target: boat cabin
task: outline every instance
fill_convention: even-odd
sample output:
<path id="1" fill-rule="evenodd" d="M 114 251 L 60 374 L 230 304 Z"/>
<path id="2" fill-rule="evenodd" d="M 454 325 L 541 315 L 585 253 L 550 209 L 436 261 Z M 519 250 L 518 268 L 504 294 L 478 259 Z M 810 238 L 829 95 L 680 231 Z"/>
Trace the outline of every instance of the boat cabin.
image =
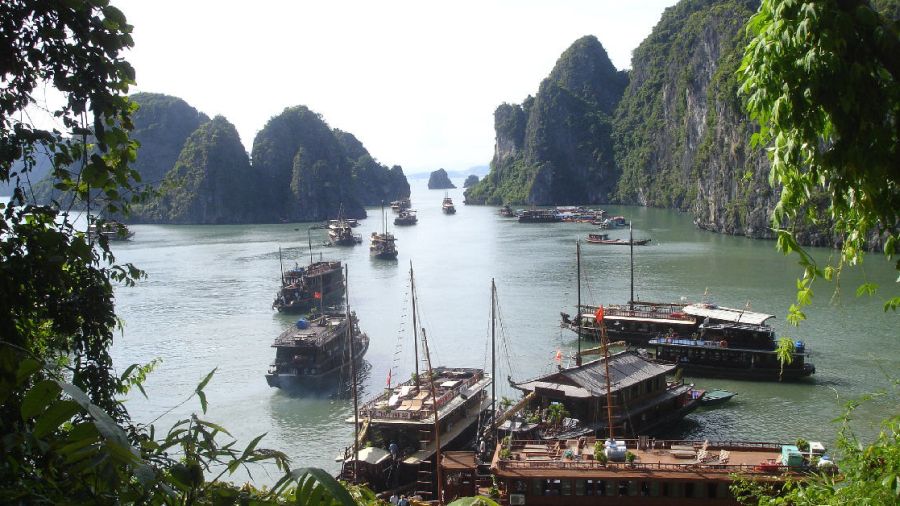
<path id="1" fill-rule="evenodd" d="M 616 433 L 633 434 L 646 434 L 658 427 L 678 420 L 697 407 L 703 392 L 688 385 L 667 382 L 666 375 L 674 372 L 675 365 L 657 362 L 634 351 L 624 351 L 609 357 L 609 388 L 612 400 L 612 422 Z M 576 367 L 566 368 L 545 376 L 512 385 L 527 394 L 534 392 L 534 397 L 529 407 L 538 411 L 547 410 L 552 403 L 561 403 L 574 419 L 578 420 L 578 426 L 570 434 L 608 433 L 606 357 Z"/>
<path id="2" fill-rule="evenodd" d="M 649 439 L 606 441 L 588 437 L 558 441 L 511 441 L 497 446 L 490 468 L 498 483 L 503 504 L 536 506 L 625 505 L 676 505 L 688 502 L 722 505 L 739 505 L 729 488 L 736 474 L 776 484 L 787 479 L 802 479 L 813 463 L 789 448 L 790 460 L 783 460 L 787 445 L 752 442 L 670 441 Z"/>

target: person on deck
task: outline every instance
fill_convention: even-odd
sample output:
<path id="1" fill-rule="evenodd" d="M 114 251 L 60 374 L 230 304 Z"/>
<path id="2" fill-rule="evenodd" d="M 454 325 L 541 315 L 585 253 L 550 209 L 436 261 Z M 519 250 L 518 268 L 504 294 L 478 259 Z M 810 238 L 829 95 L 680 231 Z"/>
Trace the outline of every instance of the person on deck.
<path id="1" fill-rule="evenodd" d="M 399 457 L 399 447 L 396 443 L 392 441 L 389 445 L 389 451 L 392 457 L 392 459 L 397 460 Z"/>

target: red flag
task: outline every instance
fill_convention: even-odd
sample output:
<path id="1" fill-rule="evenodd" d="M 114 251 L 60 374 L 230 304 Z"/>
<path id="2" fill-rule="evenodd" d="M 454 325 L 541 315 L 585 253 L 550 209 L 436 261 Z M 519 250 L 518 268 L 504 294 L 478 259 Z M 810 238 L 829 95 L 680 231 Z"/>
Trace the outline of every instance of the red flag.
<path id="1" fill-rule="evenodd" d="M 391 373 L 392 373 L 391 369 L 389 369 L 387 377 L 387 387 L 390 388 L 391 386 Z"/>
<path id="2" fill-rule="evenodd" d="M 560 363 L 562 359 L 562 355 L 561 350 L 558 349 L 556 352 L 555 356 L 555 360 Z"/>
<path id="3" fill-rule="evenodd" d="M 315 293 L 314 291 L 314 298 L 317 299 L 321 299 L 322 297 L 321 292 L 316 291 Z"/>
<path id="4" fill-rule="evenodd" d="M 604 310 L 603 305 L 599 306 L 595 314 L 596 321 L 598 324 L 603 322 L 604 316 Z"/>

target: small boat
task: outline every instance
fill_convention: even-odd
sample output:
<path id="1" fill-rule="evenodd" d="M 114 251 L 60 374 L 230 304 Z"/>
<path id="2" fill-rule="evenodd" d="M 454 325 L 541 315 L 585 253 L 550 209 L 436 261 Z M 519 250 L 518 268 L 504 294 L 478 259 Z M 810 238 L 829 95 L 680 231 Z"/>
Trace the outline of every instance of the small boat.
<path id="1" fill-rule="evenodd" d="M 405 226 L 414 225 L 417 223 L 417 219 L 416 210 L 407 209 L 399 212 L 399 215 L 395 218 L 394 223 L 397 226 Z"/>
<path id="2" fill-rule="evenodd" d="M 500 209 L 499 213 L 501 217 L 516 217 L 515 213 L 509 205 L 505 205 Z"/>
<path id="3" fill-rule="evenodd" d="M 399 200 L 393 201 L 389 204 L 394 212 L 399 212 L 410 208 L 411 206 L 410 198 L 401 199 Z"/>
<path id="4" fill-rule="evenodd" d="M 445 196 L 442 202 L 442 211 L 446 214 L 455 214 L 456 210 L 453 203 L 451 198 L 449 196 Z"/>
<path id="5" fill-rule="evenodd" d="M 593 244 L 620 245 L 647 245 L 652 239 L 631 240 L 618 239 L 610 239 L 608 235 L 604 233 L 600 234 L 595 234 L 593 233 L 588 235 L 587 242 Z"/>
<path id="6" fill-rule="evenodd" d="M 384 212 L 384 207 L 382 202 L 382 209 L 383 233 L 372 232 L 371 236 L 370 253 L 372 257 L 382 259 L 396 259 L 398 254 L 395 242 L 397 241 L 394 235 L 387 232 L 387 221 Z"/>
<path id="7" fill-rule="evenodd" d="M 123 241 L 131 239 L 134 234 L 124 223 L 112 220 L 99 220 L 88 227 L 87 233 L 90 238 L 95 240 L 103 237 L 110 241 Z"/>
<path id="8" fill-rule="evenodd" d="M 707 392 L 701 399 L 701 406 L 710 406 L 722 404 L 734 397 L 736 393 L 725 390 L 712 390 Z"/>
<path id="9" fill-rule="evenodd" d="M 360 361 L 370 345 L 368 336 L 360 331 L 355 313 L 350 312 L 349 319 L 345 313 L 327 313 L 313 320 L 301 319 L 277 337 L 272 345 L 276 350 L 276 356 L 266 375 L 268 386 L 279 388 L 299 390 L 318 391 L 335 375 L 349 366 L 351 361 L 356 362 Z"/>
<path id="10" fill-rule="evenodd" d="M 352 225 L 345 219 L 339 219 L 335 220 L 330 220 L 328 226 L 328 235 L 330 244 L 334 246 L 351 246 L 362 242 L 362 238 L 360 234 L 355 234 L 352 229 Z"/>
<path id="11" fill-rule="evenodd" d="M 522 211 L 518 215 L 518 223 L 553 223 L 560 222 L 561 218 L 555 209 L 531 209 Z"/>

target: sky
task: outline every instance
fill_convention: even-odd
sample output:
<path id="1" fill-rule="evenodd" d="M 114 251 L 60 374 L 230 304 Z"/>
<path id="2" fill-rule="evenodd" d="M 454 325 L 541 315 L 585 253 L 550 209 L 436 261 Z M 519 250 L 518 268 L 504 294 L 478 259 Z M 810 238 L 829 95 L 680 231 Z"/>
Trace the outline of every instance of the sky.
<path id="1" fill-rule="evenodd" d="M 440 168 L 462 170 L 490 163 L 494 145 L 493 112 L 502 102 L 521 103 L 550 72 L 561 53 L 577 39 L 590 33 L 598 37 L 617 69 L 630 68 L 631 53 L 650 32 L 672 0 L 492 0 L 447 2 L 372 0 L 284 1 L 112 0 L 134 27 L 135 47 L 125 55 L 137 71 L 136 91 L 175 95 L 209 116 L 222 115 L 235 125 L 248 152 L 252 149 L 253 138 L 269 119 L 289 107 L 303 104 L 321 115 L 329 125 L 354 134 L 383 165 L 402 165 L 406 173 L 428 172 Z"/>

